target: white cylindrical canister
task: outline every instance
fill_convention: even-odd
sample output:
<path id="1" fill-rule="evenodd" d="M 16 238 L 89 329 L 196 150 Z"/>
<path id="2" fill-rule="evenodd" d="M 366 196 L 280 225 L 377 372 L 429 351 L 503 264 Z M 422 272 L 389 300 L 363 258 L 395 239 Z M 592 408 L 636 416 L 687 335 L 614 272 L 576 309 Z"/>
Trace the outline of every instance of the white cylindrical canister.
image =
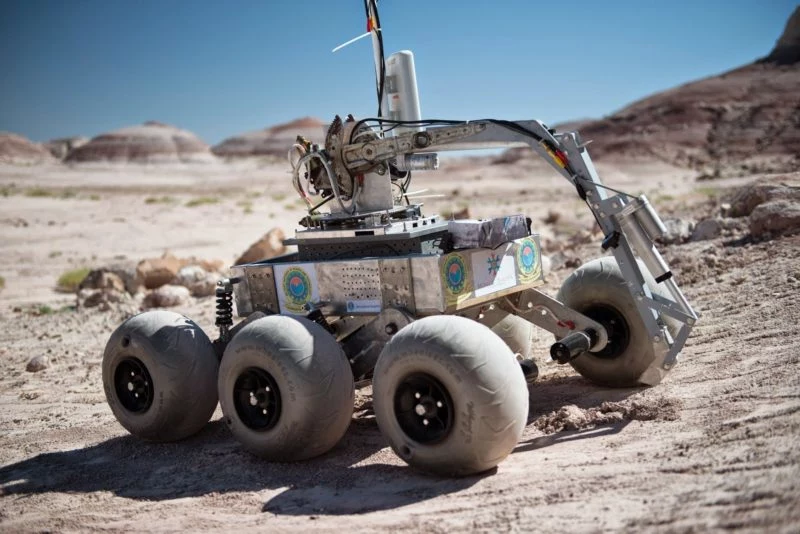
<path id="1" fill-rule="evenodd" d="M 385 91 L 388 102 L 388 109 L 385 113 L 385 118 L 402 121 L 418 121 L 422 118 L 421 114 L 413 53 L 407 49 L 393 54 L 386 59 L 386 70 Z M 401 133 L 409 131 L 418 131 L 422 127 L 412 126 L 398 126 L 393 132 Z"/>

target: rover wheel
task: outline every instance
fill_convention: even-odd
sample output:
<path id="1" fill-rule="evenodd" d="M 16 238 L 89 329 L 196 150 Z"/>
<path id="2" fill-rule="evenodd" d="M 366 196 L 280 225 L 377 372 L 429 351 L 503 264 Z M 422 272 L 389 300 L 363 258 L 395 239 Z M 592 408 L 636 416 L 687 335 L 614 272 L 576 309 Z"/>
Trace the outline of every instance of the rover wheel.
<path id="1" fill-rule="evenodd" d="M 528 390 L 518 362 L 506 344 L 487 327 L 457 316 L 435 316 L 418 320 L 400 330 L 385 347 L 378 360 L 373 379 L 373 402 L 378 425 L 394 451 L 413 468 L 429 473 L 451 476 L 462 476 L 482 472 L 498 465 L 515 447 L 524 428 L 528 412 Z"/>
<path id="2" fill-rule="evenodd" d="M 492 327 L 492 331 L 498 335 L 509 347 L 513 353 L 517 354 L 521 360 L 527 360 L 532 358 L 532 343 L 534 331 L 534 325 L 528 321 L 518 316 L 509 313 L 505 318 Z"/>
<path id="3" fill-rule="evenodd" d="M 216 382 L 218 363 L 210 340 L 200 327 L 186 317 L 170 311 L 149 311 L 130 318 L 117 328 L 106 345 L 102 365 L 103 384 L 109 406 L 120 424 L 132 434 L 143 439 L 162 442 L 183 439 L 195 433 L 208 422 L 217 404 Z"/>
<path id="4" fill-rule="evenodd" d="M 639 385 L 638 379 L 655 359 L 654 347 L 624 278 L 614 257 L 603 257 L 583 265 L 569 276 L 562 285 L 556 299 L 602 324 L 608 331 L 609 342 L 600 352 L 586 352 L 570 362 L 574 369 L 588 379 L 601 385 L 616 387 L 631 387 Z M 649 274 L 645 271 L 645 279 L 652 292 L 664 296 L 668 295 L 665 290 L 658 286 Z"/>
<path id="5" fill-rule="evenodd" d="M 335 339 L 319 325 L 306 319 L 274 315 L 259 319 L 245 326 L 227 346 L 221 364 L 218 381 L 220 402 L 226 423 L 237 440 L 250 452 L 273 461 L 293 461 L 307 459 L 325 453 L 342 438 L 352 417 L 354 404 L 354 385 L 349 363 Z"/>

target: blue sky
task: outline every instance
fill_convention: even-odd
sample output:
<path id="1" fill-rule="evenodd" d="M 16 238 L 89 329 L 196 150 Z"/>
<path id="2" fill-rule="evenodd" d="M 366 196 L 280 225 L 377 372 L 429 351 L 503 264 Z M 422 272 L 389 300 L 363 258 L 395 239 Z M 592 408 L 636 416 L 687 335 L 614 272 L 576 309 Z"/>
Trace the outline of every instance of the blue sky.
<path id="1" fill-rule="evenodd" d="M 370 40 L 365 39 L 332 55 L 331 48 L 365 31 L 362 0 L 257 1 L 155 0 L 0 0 L 0 130 L 14 131 L 37 141 L 69 135 L 91 135 L 152 119 L 189 129 L 211 144 L 235 134 L 310 115 L 327 120 L 336 115 L 374 116 L 376 105 Z M 473 119 L 477 118 L 540 119 L 552 123 L 578 118 L 602 116 L 648 94 L 741 65 L 769 53 L 798 0 L 622 0 L 554 2 L 510 0 L 500 2 L 456 0 L 384 0 L 379 3 L 387 54 L 402 49 L 414 50 L 424 118 Z"/>

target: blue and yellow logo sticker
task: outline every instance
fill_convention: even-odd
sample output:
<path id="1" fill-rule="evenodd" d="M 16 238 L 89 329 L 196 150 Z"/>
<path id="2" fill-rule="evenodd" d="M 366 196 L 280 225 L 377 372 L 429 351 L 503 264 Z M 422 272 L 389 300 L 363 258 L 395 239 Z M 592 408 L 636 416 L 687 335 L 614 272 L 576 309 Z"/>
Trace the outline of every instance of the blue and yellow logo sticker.
<path id="1" fill-rule="evenodd" d="M 310 279 L 307 273 L 303 269 L 296 267 L 288 269 L 284 274 L 282 287 L 286 300 L 285 305 L 288 310 L 295 312 L 300 312 L 305 311 L 304 306 L 310 302 L 312 289 Z"/>
<path id="2" fill-rule="evenodd" d="M 536 280 L 540 277 L 541 269 L 540 259 L 535 242 L 529 238 L 524 238 L 518 245 L 516 253 L 516 260 L 520 283 L 528 283 Z"/>
<path id="3" fill-rule="evenodd" d="M 441 274 L 448 293 L 455 296 L 471 291 L 470 274 L 466 263 L 463 256 L 457 253 L 448 255 L 442 265 L 442 270 Z"/>

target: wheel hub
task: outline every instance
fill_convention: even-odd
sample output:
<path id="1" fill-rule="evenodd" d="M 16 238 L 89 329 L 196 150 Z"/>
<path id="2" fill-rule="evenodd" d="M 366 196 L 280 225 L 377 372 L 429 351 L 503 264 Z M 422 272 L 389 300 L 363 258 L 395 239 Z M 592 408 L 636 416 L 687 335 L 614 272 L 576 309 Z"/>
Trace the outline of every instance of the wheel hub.
<path id="1" fill-rule="evenodd" d="M 452 401 L 446 389 L 437 379 L 430 375 L 422 373 L 415 373 L 402 380 L 398 386 L 394 400 L 394 406 L 395 416 L 402 430 L 411 438 L 420 443 L 431 444 L 442 440 L 450 433 L 454 418 Z"/>
<path id="2" fill-rule="evenodd" d="M 605 347 L 600 351 L 592 354 L 598 358 L 609 359 L 613 359 L 623 354 L 627 348 L 630 342 L 630 328 L 624 316 L 614 308 L 604 305 L 593 305 L 581 313 L 601 324 L 606 330 L 608 337 L 608 341 Z"/>
<path id="3" fill-rule="evenodd" d="M 238 416 L 248 428 L 258 431 L 265 431 L 274 427 L 280 417 L 281 407 L 281 399 L 280 392 L 274 379 L 269 373 L 262 369 L 254 367 L 248 367 L 237 378 L 234 386 L 233 397 L 233 403 Z"/>
<path id="4" fill-rule="evenodd" d="M 154 396 L 154 390 L 151 377 L 145 365 L 137 358 L 130 357 L 121 361 L 114 372 L 114 384 L 116 395 L 123 407 L 127 410 L 134 413 L 144 413 L 151 407 Z"/>

